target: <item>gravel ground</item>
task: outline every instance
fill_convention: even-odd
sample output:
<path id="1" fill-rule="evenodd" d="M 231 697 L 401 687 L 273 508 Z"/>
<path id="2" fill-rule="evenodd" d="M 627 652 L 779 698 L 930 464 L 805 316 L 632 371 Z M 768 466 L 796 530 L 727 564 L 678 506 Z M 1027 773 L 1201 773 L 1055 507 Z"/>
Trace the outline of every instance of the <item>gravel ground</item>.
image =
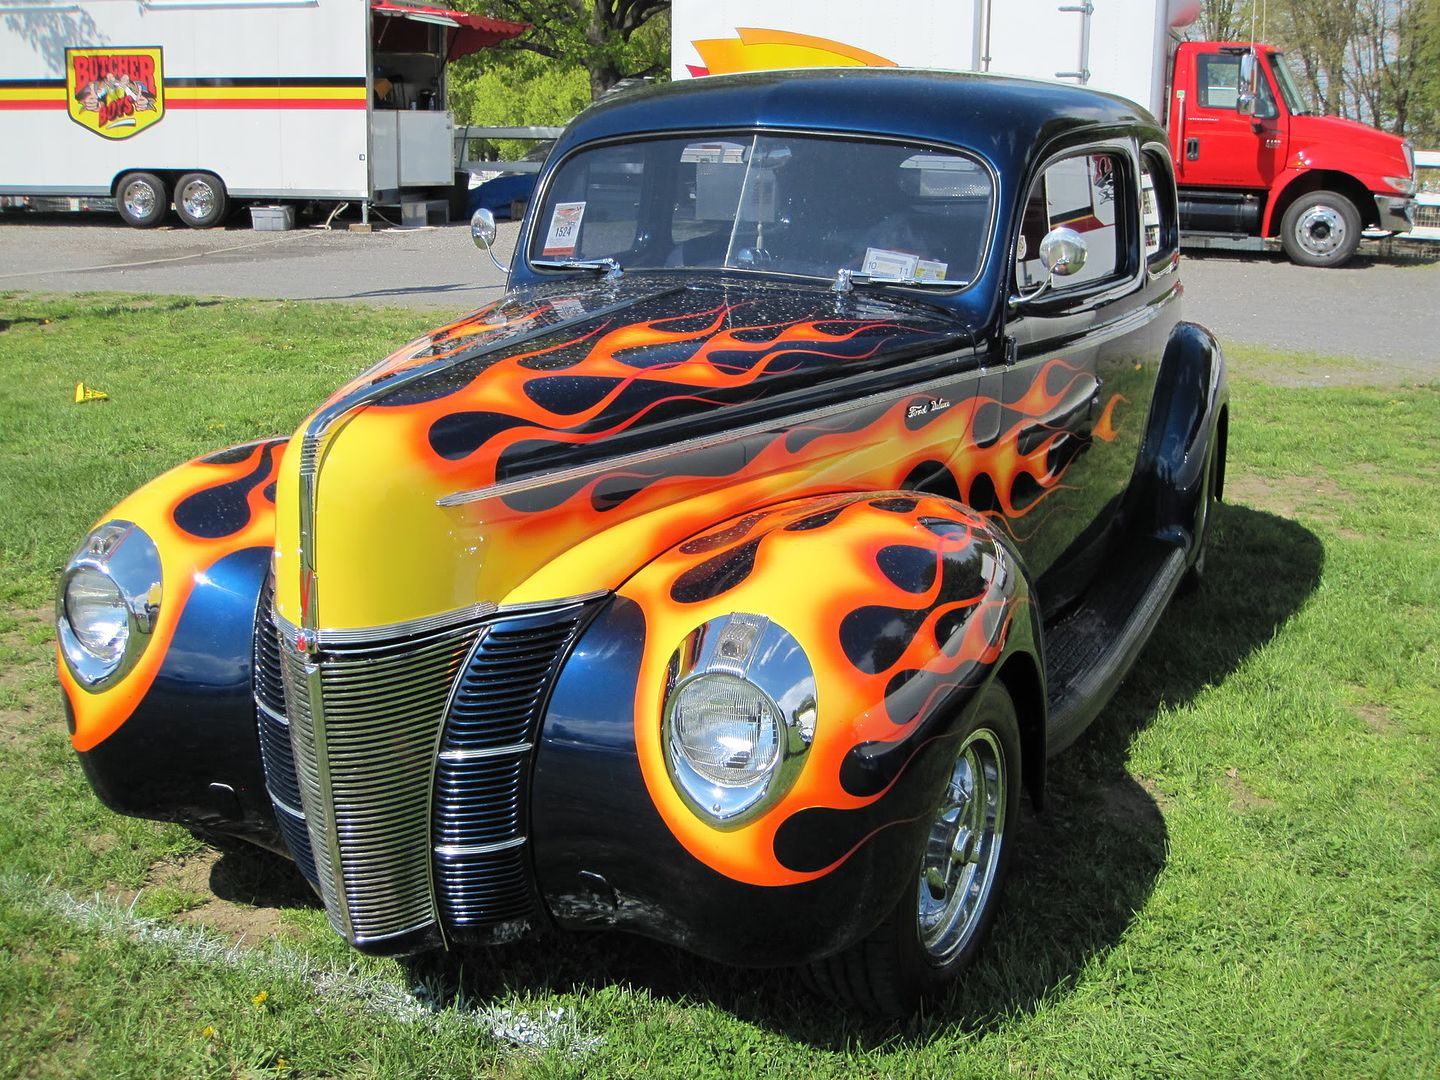
<path id="1" fill-rule="evenodd" d="M 117 224 L 108 216 L 57 215 L 44 218 L 0 214 L 0 290 L 71 291 L 95 290 L 332 300 L 437 308 L 452 312 L 469 310 L 501 294 L 502 276 L 471 242 L 466 224 L 410 230 L 381 229 L 369 234 L 312 228 L 270 233 L 241 228 L 199 231 L 176 227 L 140 232 Z M 1188 252 L 1184 269 L 1187 317 L 1208 326 L 1225 343 L 1260 345 L 1387 366 L 1398 374 L 1440 377 L 1440 264 L 1361 258 L 1339 271 L 1298 268 L 1278 256 Z M 509 251 L 518 225 L 500 225 L 500 248 Z"/>

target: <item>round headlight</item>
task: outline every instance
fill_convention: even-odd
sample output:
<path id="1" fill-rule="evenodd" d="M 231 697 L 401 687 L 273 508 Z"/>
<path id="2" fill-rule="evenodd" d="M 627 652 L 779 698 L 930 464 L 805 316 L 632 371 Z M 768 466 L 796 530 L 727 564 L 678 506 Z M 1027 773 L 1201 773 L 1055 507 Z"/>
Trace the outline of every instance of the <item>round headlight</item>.
<path id="1" fill-rule="evenodd" d="M 98 568 L 82 566 L 72 571 L 65 584 L 63 602 L 65 616 L 77 641 L 105 667 L 117 666 L 123 656 L 129 633 L 129 612 L 119 586 L 108 574 Z"/>
<path id="2" fill-rule="evenodd" d="M 162 577 L 158 551 L 150 537 L 139 526 L 123 521 L 110 521 L 94 528 L 67 564 L 57 601 L 57 627 L 60 649 L 70 673 L 87 688 L 98 689 L 126 675 L 149 643 L 161 603 Z"/>
<path id="3" fill-rule="evenodd" d="M 779 761 L 781 741 L 780 723 L 770 699 L 756 686 L 743 678 L 723 673 L 711 673 L 692 679 L 676 692 L 671 712 L 671 745 L 674 752 L 707 781 L 725 787 L 748 787 L 767 776 Z"/>
<path id="4" fill-rule="evenodd" d="M 814 671 L 797 639 L 762 615 L 737 612 L 715 618 L 696 627 L 672 654 L 662 720 L 662 745 L 668 773 L 682 802 L 719 829 L 738 829 L 766 812 L 791 789 L 805 761 L 816 732 L 817 705 Z"/>

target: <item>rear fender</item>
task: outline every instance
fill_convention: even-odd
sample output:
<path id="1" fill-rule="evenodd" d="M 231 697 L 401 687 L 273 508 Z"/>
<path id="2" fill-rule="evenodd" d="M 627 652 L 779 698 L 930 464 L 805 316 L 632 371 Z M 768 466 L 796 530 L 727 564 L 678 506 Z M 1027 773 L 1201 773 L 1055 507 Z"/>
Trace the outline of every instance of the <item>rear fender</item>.
<path id="1" fill-rule="evenodd" d="M 252 694 L 252 647 L 257 602 L 268 568 L 274 537 L 274 483 L 287 440 L 270 439 L 224 450 L 173 469 L 128 497 L 103 519 L 133 522 L 154 541 L 161 564 L 161 599 L 149 640 L 132 669 L 115 682 L 93 691 L 75 678 L 62 655 L 57 659 L 72 743 L 99 797 L 118 812 L 265 837 L 274 830 L 273 815 L 264 787 Z"/>
<path id="2" fill-rule="evenodd" d="M 983 518 L 947 499 L 903 493 L 822 496 L 753 512 L 697 535 L 652 560 L 620 587 L 615 603 L 588 628 L 557 681 L 537 749 L 534 797 L 536 865 L 548 904 L 560 922 L 622 925 L 732 963 L 786 963 L 829 953 L 862 936 L 893 906 L 914 870 L 954 753 L 953 738 L 987 684 L 1012 656 L 1027 653 L 1038 671 L 1036 615 L 1023 569 L 1007 541 L 990 530 Z M 723 828 L 686 806 L 668 773 L 661 741 L 661 716 L 669 685 L 671 658 L 696 628 L 736 612 L 762 616 L 794 637 L 814 669 L 817 715 L 813 740 L 792 786 L 759 817 Z"/>
<path id="3" fill-rule="evenodd" d="M 1129 520 L 1140 534 L 1158 536 L 1184 545 L 1194 556 L 1206 518 L 1204 512 L 1206 497 L 1218 497 L 1223 479 L 1224 432 L 1223 418 L 1228 405 L 1228 388 L 1224 357 L 1218 342 L 1206 329 L 1194 323 L 1181 322 L 1173 329 L 1165 347 L 1147 427 L 1129 491 Z"/>

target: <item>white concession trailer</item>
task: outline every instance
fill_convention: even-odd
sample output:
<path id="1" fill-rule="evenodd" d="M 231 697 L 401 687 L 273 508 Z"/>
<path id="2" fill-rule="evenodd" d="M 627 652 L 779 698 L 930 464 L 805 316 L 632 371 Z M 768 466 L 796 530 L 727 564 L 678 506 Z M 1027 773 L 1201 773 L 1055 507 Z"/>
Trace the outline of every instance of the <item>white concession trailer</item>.
<path id="1" fill-rule="evenodd" d="M 163 221 L 172 202 L 182 221 L 197 228 L 217 224 L 236 201 L 290 202 L 340 200 L 393 205 L 454 184 L 453 118 L 445 109 L 447 62 L 524 32 L 526 26 L 404 0 L 0 0 L 0 201 L 11 206 L 58 198 L 77 208 L 108 199 L 130 224 L 143 227 Z"/>

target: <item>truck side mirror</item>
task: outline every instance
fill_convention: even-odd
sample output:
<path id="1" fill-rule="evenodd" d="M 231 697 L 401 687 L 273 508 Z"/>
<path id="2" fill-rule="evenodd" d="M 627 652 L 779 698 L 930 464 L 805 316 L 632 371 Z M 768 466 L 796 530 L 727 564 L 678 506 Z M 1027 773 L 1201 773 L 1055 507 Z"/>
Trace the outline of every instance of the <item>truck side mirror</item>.
<path id="1" fill-rule="evenodd" d="M 1257 68 L 1256 57 L 1253 51 L 1249 51 L 1240 56 L 1239 69 L 1239 83 L 1237 90 L 1236 110 L 1239 115 L 1253 116 L 1255 112 L 1257 81 Z"/>

